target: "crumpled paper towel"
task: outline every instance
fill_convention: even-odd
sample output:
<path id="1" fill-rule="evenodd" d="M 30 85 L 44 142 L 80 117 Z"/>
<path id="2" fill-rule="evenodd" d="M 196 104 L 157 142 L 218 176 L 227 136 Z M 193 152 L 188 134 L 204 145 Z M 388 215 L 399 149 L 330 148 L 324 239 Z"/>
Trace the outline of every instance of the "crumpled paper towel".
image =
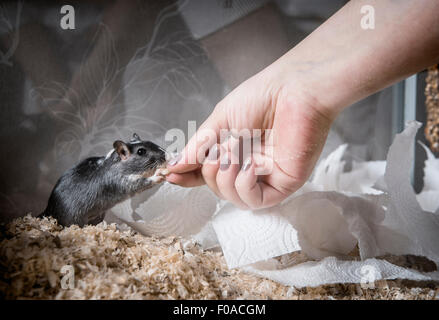
<path id="1" fill-rule="evenodd" d="M 167 183 L 165 183 L 150 197 L 135 209 L 130 198 L 112 208 L 110 212 L 125 223 L 142 234 L 149 235 L 165 236 L 176 235 L 185 237 L 196 234 L 202 231 L 203 227 L 207 227 L 209 221 L 217 209 L 217 199 L 213 193 L 205 186 L 196 188 L 183 188 Z M 205 237 L 211 236 L 207 234 Z"/>
<path id="2" fill-rule="evenodd" d="M 230 203 L 218 199 L 205 187 L 187 189 L 165 183 L 148 199 L 135 208 L 129 199 L 110 210 L 122 221 L 143 234 L 163 236 L 172 235 L 190 236 L 207 249 L 220 246 L 230 268 L 239 267 L 254 273 L 291 286 L 314 286 L 331 283 L 358 283 L 384 279 L 400 278 L 418 280 L 439 279 L 439 272 L 426 273 L 400 267 L 383 260 L 374 258 L 387 254 L 412 254 L 424 256 L 439 264 L 439 162 L 426 147 L 428 157 L 425 168 L 424 190 L 418 195 L 414 194 L 409 175 L 412 161 L 415 135 L 421 124 L 417 122 L 410 122 L 402 133 L 397 135 L 389 150 L 387 161 L 352 162 L 350 171 L 345 171 L 345 163 L 342 158 L 347 146 L 343 144 L 319 164 L 314 172 L 313 178 L 294 194 L 275 207 L 255 211 L 238 209 Z M 350 255 L 358 247 L 361 261 L 354 261 Z"/>
<path id="3" fill-rule="evenodd" d="M 425 164 L 424 174 L 424 184 L 422 192 L 417 195 L 417 199 L 423 210 L 431 212 L 435 212 L 439 215 L 439 208 L 438 204 L 439 194 L 439 159 L 436 159 L 433 154 L 428 147 L 421 143 L 427 155 L 427 159 L 424 164 Z"/>

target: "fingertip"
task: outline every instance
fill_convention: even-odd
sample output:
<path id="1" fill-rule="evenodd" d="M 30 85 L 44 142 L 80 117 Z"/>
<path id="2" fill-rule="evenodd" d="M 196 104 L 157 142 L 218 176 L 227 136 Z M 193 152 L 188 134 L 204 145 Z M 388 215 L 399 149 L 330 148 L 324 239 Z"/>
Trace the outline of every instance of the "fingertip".
<path id="1" fill-rule="evenodd" d="M 182 157 L 182 153 L 180 153 L 178 154 L 169 160 L 167 164 L 168 167 L 173 167 L 178 164 L 178 161 L 179 163 Z"/>
<path id="2" fill-rule="evenodd" d="M 170 173 L 179 174 L 188 173 L 195 170 L 199 168 L 200 166 L 196 164 L 190 164 L 180 163 L 173 166 L 169 166 L 168 164 L 167 169 L 168 169 Z"/>
<path id="3" fill-rule="evenodd" d="M 180 174 L 171 173 L 166 176 L 166 181 L 172 184 L 179 185 L 181 185 L 183 183 L 184 179 L 181 174 Z"/>
<path id="4" fill-rule="evenodd" d="M 194 172 L 185 173 L 179 174 L 181 173 L 170 173 L 170 174 L 166 176 L 166 181 L 172 184 L 175 184 L 184 187 L 194 187 L 203 185 L 205 183 L 199 171 L 192 171 Z"/>
<path id="5" fill-rule="evenodd" d="M 168 161 L 167 168 L 171 173 L 187 173 L 196 170 L 200 165 L 194 162 L 190 162 L 186 160 L 186 157 L 184 153 L 180 153 L 180 154 L 173 158 Z"/>

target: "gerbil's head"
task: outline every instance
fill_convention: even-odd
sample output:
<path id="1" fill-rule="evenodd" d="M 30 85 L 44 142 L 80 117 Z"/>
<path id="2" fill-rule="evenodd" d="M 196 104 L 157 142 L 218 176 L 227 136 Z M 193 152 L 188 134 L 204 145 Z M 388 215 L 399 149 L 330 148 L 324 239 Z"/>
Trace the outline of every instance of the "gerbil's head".
<path id="1" fill-rule="evenodd" d="M 138 135 L 134 133 L 132 138 L 129 143 L 118 140 L 114 142 L 113 146 L 117 154 L 121 160 L 124 175 L 125 174 L 141 174 L 147 177 L 153 175 L 154 171 L 165 163 L 166 159 L 165 151 L 157 145 L 149 141 L 142 141 Z"/>

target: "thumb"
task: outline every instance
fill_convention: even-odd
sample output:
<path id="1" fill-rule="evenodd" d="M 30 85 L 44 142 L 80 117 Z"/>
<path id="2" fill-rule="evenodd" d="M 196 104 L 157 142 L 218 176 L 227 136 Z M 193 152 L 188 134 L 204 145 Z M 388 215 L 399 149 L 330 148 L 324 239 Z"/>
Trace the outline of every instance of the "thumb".
<path id="1" fill-rule="evenodd" d="M 226 111 L 222 104 L 218 104 L 211 114 L 203 123 L 197 131 L 191 138 L 181 153 L 175 158 L 170 160 L 168 164 L 168 168 L 171 173 L 184 173 L 192 171 L 200 167 L 200 166 L 204 161 L 210 148 L 218 142 L 219 144 L 221 132 L 229 129 L 228 124 Z"/>

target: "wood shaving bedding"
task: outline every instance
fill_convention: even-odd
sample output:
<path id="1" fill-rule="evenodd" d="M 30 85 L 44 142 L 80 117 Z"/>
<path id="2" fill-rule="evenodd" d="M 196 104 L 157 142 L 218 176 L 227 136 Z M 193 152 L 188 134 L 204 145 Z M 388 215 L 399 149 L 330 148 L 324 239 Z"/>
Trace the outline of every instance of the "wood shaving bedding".
<path id="1" fill-rule="evenodd" d="M 439 69 L 437 65 L 428 69 L 428 74 L 426 78 L 425 97 L 426 95 L 425 106 L 426 104 L 427 121 L 425 127 L 425 136 L 430 145 L 431 150 L 434 152 L 439 152 Z"/>
<path id="2" fill-rule="evenodd" d="M 311 288 L 294 289 L 235 269 L 228 270 L 222 253 L 202 250 L 199 246 L 191 241 L 176 237 L 159 238 L 143 236 L 130 230 L 123 231 L 117 229 L 115 224 L 108 225 L 104 222 L 96 226 L 88 226 L 81 228 L 74 226 L 66 228 L 59 226 L 53 218 L 35 218 L 29 215 L 13 221 L 0 229 L 0 298 L 9 299 L 430 299 L 439 298 L 439 285 L 435 283 L 419 283 L 401 280 L 375 282 L 375 289 L 364 289 L 358 284 L 343 284 L 327 285 Z M 64 276 L 61 269 L 66 265 L 74 267 L 74 289 L 62 289 L 61 280 Z"/>

